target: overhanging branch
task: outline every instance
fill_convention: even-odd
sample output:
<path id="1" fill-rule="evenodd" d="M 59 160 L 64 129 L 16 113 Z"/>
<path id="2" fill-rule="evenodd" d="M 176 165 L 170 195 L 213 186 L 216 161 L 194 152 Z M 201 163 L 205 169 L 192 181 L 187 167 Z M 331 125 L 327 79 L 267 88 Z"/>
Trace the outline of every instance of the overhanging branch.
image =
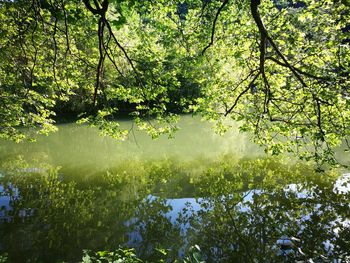
<path id="1" fill-rule="evenodd" d="M 250 5 L 251 9 L 251 13 L 260 33 L 261 37 L 262 38 L 267 39 L 270 44 L 277 54 L 282 60 L 286 66 L 286 67 L 290 69 L 291 71 L 302 85 L 302 86 L 307 87 L 307 85 L 300 75 L 288 61 L 286 58 L 278 48 L 274 41 L 269 35 L 267 30 L 264 25 L 260 16 L 260 14 L 258 8 L 262 1 L 258 0 L 251 0 L 251 4 Z M 264 44 L 261 41 L 260 45 Z"/>
<path id="2" fill-rule="evenodd" d="M 229 0 L 224 0 L 220 7 L 219 8 L 216 14 L 213 22 L 211 36 L 211 40 L 207 46 L 202 50 L 202 55 L 204 54 L 209 47 L 213 45 L 214 41 L 216 26 L 217 21 L 224 7 L 228 4 Z"/>

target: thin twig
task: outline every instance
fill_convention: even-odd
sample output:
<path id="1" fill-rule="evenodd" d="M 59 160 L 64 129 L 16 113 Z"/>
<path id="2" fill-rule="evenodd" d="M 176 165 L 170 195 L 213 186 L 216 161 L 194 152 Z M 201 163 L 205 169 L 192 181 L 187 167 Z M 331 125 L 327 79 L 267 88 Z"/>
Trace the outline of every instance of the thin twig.
<path id="1" fill-rule="evenodd" d="M 216 24 L 221 12 L 222 12 L 223 8 L 228 4 L 229 0 L 224 0 L 218 10 L 216 14 L 213 22 L 211 36 L 211 40 L 207 46 L 202 50 L 202 55 L 204 55 L 204 54 L 209 47 L 213 45 L 214 41 L 215 34 Z"/>

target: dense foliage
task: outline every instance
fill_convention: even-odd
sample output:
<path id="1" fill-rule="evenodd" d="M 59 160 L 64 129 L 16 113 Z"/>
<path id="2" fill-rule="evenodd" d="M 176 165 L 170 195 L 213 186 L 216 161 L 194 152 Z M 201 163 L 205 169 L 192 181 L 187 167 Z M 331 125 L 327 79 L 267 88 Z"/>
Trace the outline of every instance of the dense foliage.
<path id="1" fill-rule="evenodd" d="M 176 114 L 186 112 L 199 113 L 205 118 L 215 120 L 220 133 L 228 129 L 227 119 L 242 121 L 241 130 L 251 132 L 258 143 L 266 146 L 266 151 L 275 154 L 287 151 L 296 153 L 302 158 L 335 163 L 334 148 L 342 143 L 348 148 L 350 113 L 349 67 L 350 59 L 349 36 L 350 4 L 348 0 L 297 1 L 283 0 L 222 0 L 153 1 L 95 0 L 53 0 L 13 1 L 1 0 L 0 5 L 0 105 L 0 136 L 18 141 L 28 138 L 33 130 L 24 127 L 41 127 L 34 132 L 46 133 L 55 130 L 54 122 L 69 114 L 98 127 L 106 134 L 122 139 L 129 131 L 121 130 L 114 118 L 124 113 L 134 117 L 139 128 L 147 130 L 153 137 L 176 130 Z"/>

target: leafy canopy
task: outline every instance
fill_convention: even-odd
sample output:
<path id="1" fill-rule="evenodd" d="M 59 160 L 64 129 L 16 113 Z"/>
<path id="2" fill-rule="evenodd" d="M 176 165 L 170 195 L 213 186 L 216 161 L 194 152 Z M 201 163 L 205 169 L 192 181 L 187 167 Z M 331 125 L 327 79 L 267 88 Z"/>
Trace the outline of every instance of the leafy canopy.
<path id="1" fill-rule="evenodd" d="M 64 0 L 0 1 L 0 105 L 0 137 L 19 141 L 30 137 L 31 132 L 47 133 L 55 130 L 54 122 L 68 113 L 101 129 L 103 133 L 118 138 L 124 138 L 128 132 L 120 129 L 115 117 L 125 113 L 134 117 L 139 128 L 147 131 L 154 137 L 164 134 L 172 134 L 176 129 L 175 123 L 179 114 L 188 112 L 200 114 L 206 119 L 215 120 L 219 133 L 229 129 L 228 119 L 240 121 L 242 131 L 251 132 L 255 141 L 266 146 L 266 151 L 273 154 L 292 152 L 305 159 L 313 159 L 321 162 L 336 163 L 334 148 L 343 142 L 349 150 L 350 99 L 349 78 L 350 56 L 349 41 L 350 2 L 346 0 L 299 1 L 281 0 L 190 0 L 184 1 Z M 25 127 L 40 127 L 33 130 Z"/>

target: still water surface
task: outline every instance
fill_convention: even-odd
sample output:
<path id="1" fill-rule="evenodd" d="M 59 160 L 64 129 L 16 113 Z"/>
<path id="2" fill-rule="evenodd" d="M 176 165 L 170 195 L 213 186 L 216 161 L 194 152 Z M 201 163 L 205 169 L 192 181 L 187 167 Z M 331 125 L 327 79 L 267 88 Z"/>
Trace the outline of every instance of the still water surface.
<path id="1" fill-rule="evenodd" d="M 249 141 L 247 137 L 234 130 L 221 138 L 210 129 L 210 125 L 189 117 L 183 117 L 179 125 L 180 130 L 173 139 L 162 138 L 154 141 L 141 132 L 135 131 L 126 142 L 118 142 L 112 139 L 99 136 L 97 130 L 73 124 L 59 125 L 59 132 L 46 137 L 39 137 L 36 143 L 15 144 L 1 141 L 0 146 L 0 208 L 0 254 L 8 253 L 9 262 L 76 262 L 82 259 L 83 250 L 114 250 L 120 246 L 134 247 L 140 257 L 154 263 L 162 256 L 156 249 L 167 249 L 168 253 L 165 258 L 170 261 L 186 256 L 191 246 L 197 244 L 201 247 L 203 259 L 209 262 L 291 262 L 312 260 L 326 262 L 341 258 L 343 263 L 350 261 L 350 183 L 350 176 L 343 171 L 331 171 L 321 174 L 315 172 L 312 166 L 279 158 L 269 158 L 263 155 L 263 151 Z M 123 122 L 124 127 L 131 126 L 131 122 Z"/>
<path id="2" fill-rule="evenodd" d="M 174 158 L 184 160 L 190 160 L 198 158 L 215 158 L 224 154 L 234 154 L 239 157 L 250 156 L 256 156 L 262 153 L 261 149 L 249 141 L 246 135 L 238 132 L 238 129 L 234 129 L 223 136 L 220 136 L 213 131 L 210 123 L 203 122 L 198 118 L 193 118 L 190 116 L 183 116 L 178 124 L 179 130 L 173 139 L 169 139 L 165 136 L 153 140 L 145 132 L 132 129 L 127 140 L 123 141 L 118 141 L 109 137 L 99 136 L 98 130 L 85 126 L 73 124 L 65 124 L 59 125 L 59 132 L 51 134 L 47 137 L 38 135 L 36 143 L 25 143 L 17 144 L 2 141 L 0 145 L 0 157 L 4 158 L 5 156 L 22 155 L 26 160 L 35 159 L 45 160 L 46 162 L 56 166 L 69 167 L 79 167 L 94 166 L 97 170 L 109 168 L 127 160 L 154 160 L 168 158 Z M 130 129 L 133 127 L 131 121 L 121 121 L 121 128 Z"/>

